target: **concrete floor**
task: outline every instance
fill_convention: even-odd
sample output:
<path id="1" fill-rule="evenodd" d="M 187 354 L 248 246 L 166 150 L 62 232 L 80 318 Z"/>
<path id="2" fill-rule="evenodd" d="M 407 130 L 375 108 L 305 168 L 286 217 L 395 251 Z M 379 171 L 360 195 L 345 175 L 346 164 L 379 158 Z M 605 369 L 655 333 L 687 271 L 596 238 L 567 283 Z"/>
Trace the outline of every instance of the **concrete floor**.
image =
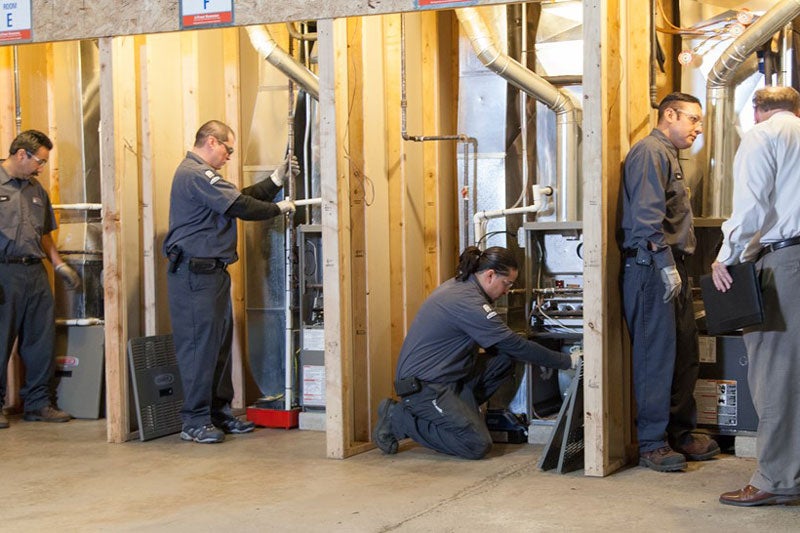
<path id="1" fill-rule="evenodd" d="M 377 449 L 346 460 L 325 459 L 325 434 L 312 431 L 260 429 L 249 435 L 233 436 L 220 446 L 184 443 L 175 435 L 143 443 L 138 441 L 114 445 L 105 443 L 105 421 L 74 420 L 66 424 L 27 423 L 11 416 L 11 428 L 0 430 L 0 530 L 6 532 L 57 531 L 230 531 L 366 532 L 533 531 L 800 531 L 800 505 L 745 509 L 719 505 L 717 495 L 747 483 L 755 461 L 728 455 L 703 463 L 691 463 L 688 472 L 665 474 L 634 466 L 604 479 L 584 477 L 582 471 L 564 475 L 538 471 L 536 465 L 542 445 L 497 445 L 488 459 L 477 461 L 457 460 L 406 442 L 397 456 L 385 456 Z"/>

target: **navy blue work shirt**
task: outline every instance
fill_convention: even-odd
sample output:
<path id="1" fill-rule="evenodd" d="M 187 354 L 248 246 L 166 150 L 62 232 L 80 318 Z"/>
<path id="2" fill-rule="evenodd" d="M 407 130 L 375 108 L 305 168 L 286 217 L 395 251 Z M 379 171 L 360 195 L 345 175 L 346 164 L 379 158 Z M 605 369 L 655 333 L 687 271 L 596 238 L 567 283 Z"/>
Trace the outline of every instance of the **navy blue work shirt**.
<path id="1" fill-rule="evenodd" d="M 228 209 L 241 194 L 237 188 L 218 174 L 216 170 L 192 152 L 187 152 L 186 157 L 177 168 L 173 180 L 170 199 L 170 212 L 169 229 L 164 243 L 163 251 L 165 255 L 174 244 L 182 249 L 184 257 L 216 258 L 228 264 L 239 260 L 236 250 L 237 238 L 237 229 L 236 218 L 225 214 Z"/>
<path id="2" fill-rule="evenodd" d="M 42 236 L 56 229 L 57 225 L 51 202 L 45 189 L 36 178 L 23 179 L 10 177 L 0 164 L 0 256 L 13 257 L 46 257 L 41 242 Z"/>
<path id="3" fill-rule="evenodd" d="M 660 269 L 674 264 L 673 250 L 690 256 L 695 250 L 696 244 L 690 200 L 676 148 L 663 132 L 654 128 L 649 135 L 635 144 L 627 155 L 624 166 L 622 230 L 624 235 L 623 248 L 632 250 L 639 249 L 652 255 L 653 263 Z M 655 251 L 649 249 L 648 242 L 655 244 Z"/>
<path id="4" fill-rule="evenodd" d="M 570 356 L 546 348 L 521 336 L 510 329 L 497 313 L 491 301 L 473 273 L 465 282 L 451 278 L 435 289 L 422 305 L 411 326 L 402 346 L 397 367 L 397 380 L 414 376 L 423 381 L 439 383 L 452 383 L 467 377 L 475 364 L 479 347 L 495 349 L 500 354 L 542 366 L 565 369 L 571 368 Z"/>

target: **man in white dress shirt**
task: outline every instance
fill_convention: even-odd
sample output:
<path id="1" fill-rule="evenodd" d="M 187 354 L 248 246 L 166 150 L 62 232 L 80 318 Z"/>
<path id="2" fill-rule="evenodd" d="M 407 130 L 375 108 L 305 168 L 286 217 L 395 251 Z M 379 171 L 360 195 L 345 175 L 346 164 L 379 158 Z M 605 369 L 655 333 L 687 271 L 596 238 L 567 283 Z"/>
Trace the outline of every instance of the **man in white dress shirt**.
<path id="1" fill-rule="evenodd" d="M 715 287 L 724 292 L 731 287 L 732 279 L 726 267 L 745 261 L 756 261 L 763 299 L 765 320 L 762 325 L 744 329 L 744 340 L 749 357 L 748 380 L 754 405 L 759 418 L 757 434 L 758 467 L 745 488 L 721 494 L 720 502 L 727 505 L 754 506 L 788 503 L 800 499 L 800 386 L 800 245 L 800 97 L 800 93 L 790 87 L 768 87 L 757 91 L 753 99 L 756 125 L 742 138 L 734 160 L 733 214 L 722 226 L 723 244 L 711 270 Z"/>

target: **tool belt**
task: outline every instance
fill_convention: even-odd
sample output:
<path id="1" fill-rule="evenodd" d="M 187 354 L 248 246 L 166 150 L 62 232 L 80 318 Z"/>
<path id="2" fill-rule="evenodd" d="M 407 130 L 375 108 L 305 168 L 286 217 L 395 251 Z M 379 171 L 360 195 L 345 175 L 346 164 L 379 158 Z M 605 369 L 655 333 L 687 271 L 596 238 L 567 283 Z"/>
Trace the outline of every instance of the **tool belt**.
<path id="1" fill-rule="evenodd" d="M 220 260 L 215 258 L 201 258 L 195 257 L 189 259 L 188 264 L 189 271 L 196 274 L 211 274 L 219 271 L 223 271 L 227 269 L 227 264 Z"/>

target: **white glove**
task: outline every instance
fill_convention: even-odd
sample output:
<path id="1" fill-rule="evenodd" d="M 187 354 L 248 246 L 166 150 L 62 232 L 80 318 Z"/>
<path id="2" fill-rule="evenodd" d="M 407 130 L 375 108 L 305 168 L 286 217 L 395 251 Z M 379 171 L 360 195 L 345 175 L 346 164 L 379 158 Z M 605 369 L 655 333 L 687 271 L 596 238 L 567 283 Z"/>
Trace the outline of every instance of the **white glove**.
<path id="1" fill-rule="evenodd" d="M 660 272 L 666 290 L 663 299 L 664 303 L 671 301 L 680 292 L 682 285 L 681 279 L 676 267 L 673 265 L 662 268 Z"/>
<path id="2" fill-rule="evenodd" d="M 569 355 L 571 359 L 571 369 L 576 369 L 579 363 L 583 357 L 583 352 L 582 348 L 575 346 L 570 351 Z"/>
<path id="3" fill-rule="evenodd" d="M 296 207 L 294 203 L 290 200 L 281 200 L 275 204 L 280 208 L 282 214 L 290 213 L 294 213 L 296 211 Z"/>
<path id="4" fill-rule="evenodd" d="M 81 286 L 81 280 L 78 274 L 66 263 L 62 263 L 55 267 L 55 271 L 64 281 L 66 288 L 70 290 L 78 290 Z"/>
<path id="5" fill-rule="evenodd" d="M 275 170 L 270 177 L 273 182 L 279 187 L 282 187 L 287 176 L 289 165 L 289 158 L 287 157 Z M 291 160 L 291 170 L 292 176 L 297 176 L 300 172 L 299 164 L 296 156 L 292 155 Z"/>

